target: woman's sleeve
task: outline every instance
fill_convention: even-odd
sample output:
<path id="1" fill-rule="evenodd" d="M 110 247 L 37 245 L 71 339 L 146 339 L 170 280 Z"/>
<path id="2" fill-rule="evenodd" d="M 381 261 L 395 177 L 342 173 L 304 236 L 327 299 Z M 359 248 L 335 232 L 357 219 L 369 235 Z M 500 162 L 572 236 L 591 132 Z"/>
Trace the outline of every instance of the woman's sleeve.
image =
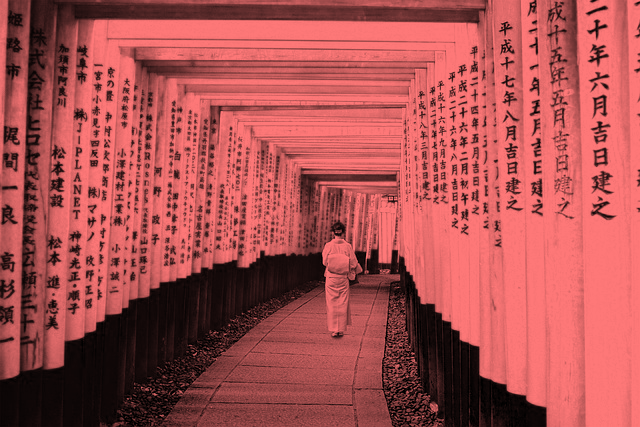
<path id="1" fill-rule="evenodd" d="M 329 243 L 326 243 L 323 249 L 322 255 L 323 263 L 324 266 L 327 266 L 327 258 L 329 254 L 330 245 L 330 241 Z"/>

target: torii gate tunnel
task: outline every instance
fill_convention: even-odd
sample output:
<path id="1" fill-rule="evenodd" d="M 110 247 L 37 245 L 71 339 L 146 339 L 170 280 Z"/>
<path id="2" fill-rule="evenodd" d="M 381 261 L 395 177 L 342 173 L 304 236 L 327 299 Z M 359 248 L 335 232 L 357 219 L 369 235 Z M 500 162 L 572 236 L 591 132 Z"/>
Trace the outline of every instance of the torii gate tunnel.
<path id="1" fill-rule="evenodd" d="M 424 386 L 450 426 L 640 426 L 640 100 L 640 2 L 609 0 L 126 0 L 0 0 L 0 34 L 7 39 L 0 114 L 3 124 L 0 247 L 0 425 L 94 425 L 111 420 L 134 382 L 155 375 L 156 369 L 184 353 L 188 343 L 227 323 L 230 318 L 305 281 L 322 277 L 321 251 L 334 220 L 347 224 L 347 237 L 370 274 L 383 267 L 398 270 L 407 293 L 408 330 Z"/>

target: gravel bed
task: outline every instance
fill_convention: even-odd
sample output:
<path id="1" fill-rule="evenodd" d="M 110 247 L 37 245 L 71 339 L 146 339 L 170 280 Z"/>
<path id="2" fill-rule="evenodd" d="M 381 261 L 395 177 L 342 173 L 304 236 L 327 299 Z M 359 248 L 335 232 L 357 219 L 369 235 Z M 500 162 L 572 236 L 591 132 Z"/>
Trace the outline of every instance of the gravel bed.
<path id="1" fill-rule="evenodd" d="M 383 361 L 383 387 L 393 427 L 404 426 L 443 426 L 443 420 L 437 418 L 437 406 L 431 402 L 429 395 L 424 392 L 418 374 L 418 368 L 415 356 L 409 343 L 406 327 L 405 294 L 402 290 L 399 282 L 391 282 L 390 292 L 385 353 Z"/>
<path id="2" fill-rule="evenodd" d="M 185 355 L 157 369 L 157 375 L 144 383 L 135 383 L 131 395 L 126 396 L 118 412 L 118 421 L 108 427 L 160 426 L 187 389 L 216 359 L 223 352 L 230 347 L 253 327 L 285 305 L 324 283 L 324 281 L 311 281 L 277 298 L 273 298 L 230 320 L 230 323 L 221 330 L 209 332 L 204 338 L 189 346 Z M 442 420 L 438 420 L 428 395 L 423 392 L 414 355 L 410 347 L 406 330 L 405 297 L 398 282 L 392 282 L 390 292 L 385 355 L 383 361 L 383 386 L 393 426 L 443 426 Z"/>

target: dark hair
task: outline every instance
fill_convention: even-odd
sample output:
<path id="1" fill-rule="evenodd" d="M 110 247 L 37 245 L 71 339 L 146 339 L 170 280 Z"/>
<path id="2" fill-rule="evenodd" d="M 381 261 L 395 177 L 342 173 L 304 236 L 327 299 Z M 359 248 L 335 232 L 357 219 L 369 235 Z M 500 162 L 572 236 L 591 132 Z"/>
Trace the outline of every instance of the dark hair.
<path id="1" fill-rule="evenodd" d="M 346 228 L 345 226 L 342 222 L 338 221 L 332 225 L 331 230 L 334 234 L 339 235 L 344 234 L 345 230 L 346 232 Z"/>

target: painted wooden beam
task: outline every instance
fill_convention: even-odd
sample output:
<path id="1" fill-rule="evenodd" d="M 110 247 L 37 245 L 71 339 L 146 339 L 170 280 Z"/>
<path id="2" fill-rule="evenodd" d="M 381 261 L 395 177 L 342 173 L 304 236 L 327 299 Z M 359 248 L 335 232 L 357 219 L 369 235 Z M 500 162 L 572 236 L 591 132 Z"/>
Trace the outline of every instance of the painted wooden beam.
<path id="1" fill-rule="evenodd" d="M 322 68 L 330 70 L 334 69 L 338 72 L 350 73 L 352 69 L 363 70 L 369 69 L 373 72 L 391 68 L 403 69 L 406 72 L 411 72 L 418 68 L 425 67 L 424 61 L 342 61 L 319 60 L 315 61 L 308 60 L 304 61 L 292 60 L 288 61 L 282 60 L 265 59 L 261 60 L 250 60 L 245 58 L 237 60 L 193 60 L 183 59 L 161 60 L 145 60 L 143 64 L 146 68 L 155 67 L 176 66 L 197 68 L 204 67 L 214 67 L 231 69 L 235 67 L 240 67 L 244 68 L 253 67 L 296 68 L 309 69 Z"/>
<path id="2" fill-rule="evenodd" d="M 177 60 L 188 61 L 263 61 L 267 60 L 286 61 L 319 61 L 378 62 L 419 62 L 424 67 L 426 62 L 433 62 L 435 58 L 434 52 L 417 50 L 409 51 L 363 50 L 317 50 L 313 49 L 235 48 L 185 48 L 167 47 L 159 48 L 137 47 L 135 59 L 139 61 Z"/>
<path id="3" fill-rule="evenodd" d="M 131 19 L 199 19 L 224 20 L 284 20 L 359 21 L 422 22 L 478 22 L 478 11 L 485 9 L 482 0 L 469 0 L 464 8 L 456 9 L 454 5 L 447 4 L 448 8 L 443 9 L 440 0 L 432 0 L 433 8 L 427 8 L 420 4 L 413 8 L 398 7 L 398 5 L 376 6 L 303 5 L 276 5 L 254 4 L 229 5 L 165 2 L 161 0 L 156 3 L 138 3 L 123 5 L 115 1 L 109 4 L 101 3 L 77 4 L 75 10 L 76 18 L 81 19 L 121 19 L 125 17 Z M 71 2 L 78 3 L 73 0 L 58 0 L 58 2 Z"/>
<path id="4" fill-rule="evenodd" d="M 266 86 L 271 87 L 284 86 L 327 86 L 350 87 L 354 86 L 371 87 L 378 87 L 409 88 L 409 83 L 382 81 L 342 80 L 339 78 L 330 80 L 322 79 L 299 79 L 301 78 L 289 79 L 280 77 L 276 79 L 264 78 L 220 78 L 214 79 L 198 76 L 191 76 L 176 79 L 179 85 L 205 85 L 229 87 L 240 86 L 256 87 Z"/>
<path id="5" fill-rule="evenodd" d="M 427 41 L 413 42 L 409 41 L 401 42 L 391 41 L 391 42 L 375 40 L 367 41 L 344 41 L 280 40 L 258 40 L 242 38 L 237 40 L 220 40 L 216 38 L 206 39 L 201 39 L 194 34 L 192 29 L 174 38 L 155 38 L 117 39 L 119 46 L 124 47 L 167 48 L 214 48 L 237 49 L 251 48 L 270 49 L 293 49 L 338 50 L 377 50 L 400 51 L 427 51 L 452 49 L 454 45 L 453 41 Z M 146 25 L 146 21 L 139 21 Z M 431 32 L 428 28 L 426 31 Z"/>
<path id="6" fill-rule="evenodd" d="M 309 85 L 301 84 L 288 86 L 276 85 L 226 85 L 212 84 L 216 80 L 210 80 L 208 84 L 185 84 L 187 92 L 194 93 L 218 94 L 220 95 L 241 93 L 251 96 L 250 94 L 338 94 L 369 94 L 392 95 L 399 95 L 406 96 L 409 88 L 400 86 L 365 86 L 359 85 L 349 86 L 321 85 Z"/>

